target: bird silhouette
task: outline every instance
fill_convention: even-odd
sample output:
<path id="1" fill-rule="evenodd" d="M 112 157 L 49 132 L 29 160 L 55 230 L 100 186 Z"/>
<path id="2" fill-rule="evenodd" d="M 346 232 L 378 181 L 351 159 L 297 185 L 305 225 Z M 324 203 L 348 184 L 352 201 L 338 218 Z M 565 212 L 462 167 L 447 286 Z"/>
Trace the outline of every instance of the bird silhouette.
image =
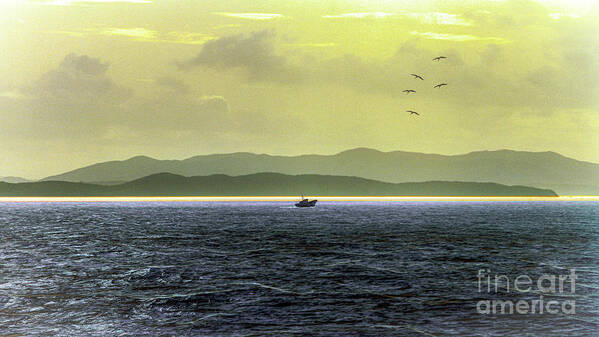
<path id="1" fill-rule="evenodd" d="M 418 112 L 410 110 L 407 110 L 405 111 L 410 113 L 410 115 L 414 115 L 414 114 L 419 116 L 420 114 Z"/>
<path id="2" fill-rule="evenodd" d="M 411 74 L 413 77 L 418 79 L 422 80 L 424 79 L 420 76 L 416 74 Z"/>
<path id="3" fill-rule="evenodd" d="M 448 57 L 443 56 L 439 56 L 434 58 L 431 60 L 436 61 L 440 61 L 441 59 L 445 59 Z"/>
<path id="4" fill-rule="evenodd" d="M 411 89 L 408 89 L 401 91 L 404 92 L 407 94 L 414 92 L 415 93 L 416 91 Z"/>
<path id="5" fill-rule="evenodd" d="M 442 83 L 435 85 L 434 88 L 442 88 L 440 87 L 445 86 L 448 84 L 446 83 Z"/>

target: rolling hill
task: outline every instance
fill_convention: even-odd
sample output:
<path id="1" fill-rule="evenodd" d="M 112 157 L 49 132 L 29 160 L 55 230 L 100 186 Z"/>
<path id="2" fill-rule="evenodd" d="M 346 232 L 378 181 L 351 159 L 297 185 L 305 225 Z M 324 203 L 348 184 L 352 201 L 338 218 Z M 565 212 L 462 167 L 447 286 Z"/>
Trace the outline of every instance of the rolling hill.
<path id="1" fill-rule="evenodd" d="M 138 156 L 125 160 L 99 163 L 43 179 L 76 182 L 123 182 L 162 172 L 166 172 L 186 176 L 221 174 L 237 176 L 263 172 L 273 172 L 292 175 L 309 174 L 352 176 L 394 183 L 404 182 L 447 181 L 493 182 L 502 184 L 533 186 L 552 189 L 563 195 L 578 194 L 582 195 L 599 194 L 599 164 L 575 160 L 553 152 L 530 152 L 506 150 L 473 152 L 466 154 L 453 156 L 396 151 L 392 152 L 385 152 L 364 148 L 359 148 L 332 155 L 273 156 L 264 154 L 240 153 L 205 155 L 192 157 L 184 160 L 159 160 L 144 156 Z"/>
<path id="2" fill-rule="evenodd" d="M 169 173 L 159 173 L 117 185 L 103 185 L 57 181 L 48 181 L 16 184 L 0 183 L 0 196 L 289 196 L 307 193 L 311 195 L 338 196 L 349 196 L 353 195 L 368 196 L 400 195 L 411 196 L 557 196 L 553 191 L 523 186 L 509 186 L 493 183 L 457 182 L 437 181 L 410 183 L 389 183 L 355 177 L 316 175 L 285 175 L 277 173 L 262 173 L 239 176 L 217 175 L 186 177 Z"/>
<path id="3" fill-rule="evenodd" d="M 6 176 L 4 177 L 0 177 L 0 182 L 15 183 L 30 182 L 32 181 L 24 178 L 12 176 Z"/>

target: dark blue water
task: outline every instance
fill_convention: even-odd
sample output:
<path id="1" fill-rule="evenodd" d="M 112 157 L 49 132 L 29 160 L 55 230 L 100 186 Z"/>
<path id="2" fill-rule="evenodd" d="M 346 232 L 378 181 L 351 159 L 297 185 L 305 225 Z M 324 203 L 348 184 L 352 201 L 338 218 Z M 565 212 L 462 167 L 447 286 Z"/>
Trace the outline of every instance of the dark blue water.
<path id="1" fill-rule="evenodd" d="M 0 203 L 0 335 L 23 336 L 279 336 L 308 335 L 341 336 L 495 335 L 584 336 L 599 335 L 599 202 L 459 202 L 323 203 L 312 209 L 296 209 L 283 202 L 253 203 Z M 522 274 L 534 281 L 543 275 L 567 275 L 573 267 L 577 277 L 573 293 L 567 281 L 561 291 L 539 290 L 534 284 L 530 292 L 487 289 L 486 275 L 504 275 L 512 280 Z M 508 312 L 480 313 L 476 305 L 483 301 L 497 300 L 532 303 L 542 297 L 545 302 L 554 300 L 553 309 L 574 301 L 575 313 L 561 310 L 557 313 Z"/>

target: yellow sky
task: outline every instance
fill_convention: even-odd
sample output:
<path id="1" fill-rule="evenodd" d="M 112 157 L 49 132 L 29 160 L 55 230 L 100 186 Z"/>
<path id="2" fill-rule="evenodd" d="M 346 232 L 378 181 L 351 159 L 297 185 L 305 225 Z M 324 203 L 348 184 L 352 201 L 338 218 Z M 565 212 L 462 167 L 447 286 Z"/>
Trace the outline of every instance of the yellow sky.
<path id="1" fill-rule="evenodd" d="M 180 159 L 199 154 L 244 151 L 275 154 L 332 153 L 355 147 L 370 147 L 385 151 L 398 150 L 452 154 L 504 148 L 533 151 L 554 151 L 581 160 L 599 162 L 599 56 L 598 1 L 314 1 L 174 1 L 158 0 L 89 1 L 70 0 L 32 1 L 0 0 L 0 176 L 12 175 L 39 178 L 100 161 L 122 159 L 141 154 L 163 159 Z M 420 117 L 410 116 L 405 110 L 418 110 Z M 441 54 L 448 58 L 437 62 L 431 59 Z M 410 73 L 421 74 L 425 81 L 414 79 Z M 444 88 L 432 88 L 437 83 L 449 83 Z M 401 92 L 406 89 L 417 90 L 412 95 Z"/>

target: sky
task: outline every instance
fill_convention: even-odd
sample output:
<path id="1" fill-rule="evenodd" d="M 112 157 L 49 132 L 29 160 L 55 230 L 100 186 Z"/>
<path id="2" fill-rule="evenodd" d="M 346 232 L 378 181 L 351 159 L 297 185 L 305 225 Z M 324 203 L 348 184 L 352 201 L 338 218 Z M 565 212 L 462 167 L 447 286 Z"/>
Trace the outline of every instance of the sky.
<path id="1" fill-rule="evenodd" d="M 206 1 L 176 0 L 0 0 L 0 176 L 18 176 L 37 179 L 98 162 L 145 155 L 160 159 L 181 159 L 200 154 L 243 152 L 294 155 L 311 153 L 330 154 L 357 147 L 448 154 L 503 149 L 534 151 L 554 151 L 579 160 L 599 162 L 599 1 L 533 0 L 456 1 L 324 0 L 291 1 L 259 0 Z M 431 59 L 440 55 L 448 57 L 437 62 Z M 406 110 L 416 110 L 420 115 L 410 115 Z M 421 75 L 425 80 L 413 78 L 412 73 Z M 433 89 L 439 82 L 449 85 Z"/>

